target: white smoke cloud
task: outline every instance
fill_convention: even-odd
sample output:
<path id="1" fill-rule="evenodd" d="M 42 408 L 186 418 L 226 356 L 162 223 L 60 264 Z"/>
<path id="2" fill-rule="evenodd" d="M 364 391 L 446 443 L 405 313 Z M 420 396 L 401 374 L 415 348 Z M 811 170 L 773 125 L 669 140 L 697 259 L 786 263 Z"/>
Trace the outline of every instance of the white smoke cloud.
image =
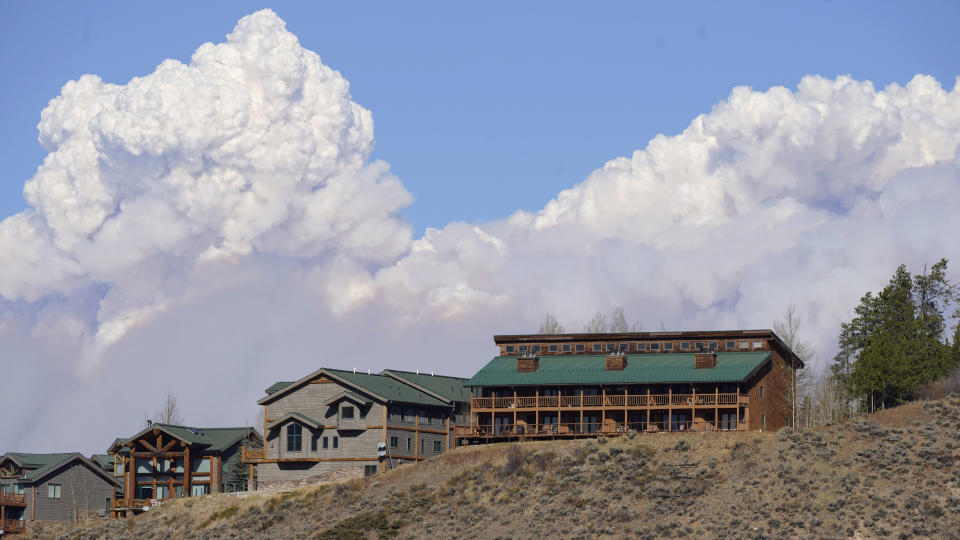
<path id="1" fill-rule="evenodd" d="M 614 159 L 537 211 L 520 211 L 488 224 L 451 223 L 415 239 L 399 212 L 412 198 L 383 162 L 369 162 L 374 130 L 370 113 L 350 100 L 348 83 L 298 43 L 275 14 L 264 10 L 242 19 L 224 43 L 202 45 L 187 65 L 168 60 L 144 77 L 116 86 L 89 75 L 69 83 L 42 113 L 39 138 L 50 154 L 24 190 L 30 209 L 0 222 L 0 347 L 21 372 L 10 417 L 26 419 L 0 434 L 0 448 L 27 441 L 35 451 L 51 451 L 68 439 L 98 451 L 136 425 L 170 389 L 176 391 L 192 424 L 233 424 L 250 419 L 259 391 L 278 379 L 297 378 L 319 366 L 432 370 L 469 376 L 491 356 L 490 334 L 532 331 L 548 310 L 575 332 L 593 313 L 621 305 L 648 330 L 768 327 L 789 303 L 797 305 L 823 358 L 830 356 L 840 321 L 847 320 L 860 294 L 881 287 L 898 263 L 919 267 L 944 255 L 960 262 L 960 152 L 960 83 L 948 92 L 929 76 L 877 90 L 870 82 L 805 76 L 796 90 L 739 88 L 677 136 L 658 136 L 631 156 Z M 34 405 L 31 394 L 51 383 L 71 389 Z M 75 428 L 72 411 L 110 420 Z"/>
<path id="2" fill-rule="evenodd" d="M 412 201 L 410 195 L 382 162 L 368 163 L 374 141 L 371 113 L 350 100 L 348 82 L 302 47 L 274 13 L 264 10 L 242 19 L 224 43 L 201 45 L 187 65 L 168 59 L 152 73 L 121 86 L 105 83 L 91 74 L 69 83 L 41 114 L 40 142 L 51 153 L 23 191 L 31 208 L 0 223 L 0 294 L 8 301 L 42 302 L 58 296 L 72 297 L 91 287 L 103 292 L 88 329 L 94 347 L 110 345 L 134 327 L 191 293 L 197 284 L 207 291 L 217 280 L 193 280 L 205 265 L 241 259 L 256 251 L 313 262 L 336 258 L 344 265 L 382 264 L 391 261 L 408 247 L 411 228 L 395 214 Z"/>

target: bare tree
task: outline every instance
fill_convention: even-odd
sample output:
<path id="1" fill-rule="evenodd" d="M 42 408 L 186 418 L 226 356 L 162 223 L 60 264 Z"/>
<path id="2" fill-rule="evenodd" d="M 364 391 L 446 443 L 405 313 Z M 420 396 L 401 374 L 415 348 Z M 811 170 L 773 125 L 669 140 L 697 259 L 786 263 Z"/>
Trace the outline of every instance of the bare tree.
<path id="1" fill-rule="evenodd" d="M 551 313 L 547 313 L 544 321 L 540 326 L 537 334 L 561 334 L 565 333 L 565 329 Z"/>
<path id="2" fill-rule="evenodd" d="M 609 328 L 610 332 L 621 333 L 629 331 L 629 326 L 626 320 L 623 306 L 617 306 L 613 312 Z"/>
<path id="3" fill-rule="evenodd" d="M 166 399 L 163 405 L 159 410 L 155 412 L 153 422 L 167 424 L 183 424 L 177 397 L 171 392 L 167 394 Z M 150 420 L 145 418 L 145 424 L 150 425 Z"/>
<path id="4" fill-rule="evenodd" d="M 598 310 L 591 320 L 584 325 L 583 331 L 586 333 L 602 333 L 607 331 L 607 322 L 603 314 Z"/>
<path id="5" fill-rule="evenodd" d="M 805 365 L 809 364 L 814 360 L 815 352 L 811 342 L 801 339 L 801 330 L 802 322 L 795 305 L 788 305 L 782 317 L 773 323 L 773 330 L 781 339 L 797 356 Z M 808 383 L 805 372 L 790 368 L 786 374 L 788 384 L 791 388 L 789 405 L 792 411 L 791 425 L 796 426 L 798 420 L 797 409 L 798 394 L 807 394 Z"/>

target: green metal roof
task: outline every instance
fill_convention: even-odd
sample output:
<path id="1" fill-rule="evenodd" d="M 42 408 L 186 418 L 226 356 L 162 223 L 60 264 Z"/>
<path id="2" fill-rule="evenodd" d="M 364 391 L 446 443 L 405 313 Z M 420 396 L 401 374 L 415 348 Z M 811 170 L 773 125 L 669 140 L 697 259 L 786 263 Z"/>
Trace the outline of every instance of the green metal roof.
<path id="1" fill-rule="evenodd" d="M 470 395 L 468 390 L 464 388 L 465 378 L 438 375 L 424 374 L 413 372 L 397 370 L 384 370 L 384 373 L 392 374 L 398 378 L 426 389 L 451 401 L 458 402 L 469 402 Z"/>
<path id="2" fill-rule="evenodd" d="M 350 391 L 344 391 L 328 399 L 321 404 L 324 406 L 328 406 L 343 399 L 349 399 L 359 404 L 368 405 L 372 403 L 371 399 Z"/>
<path id="3" fill-rule="evenodd" d="M 62 466 L 75 460 L 85 463 L 97 474 L 117 486 L 118 482 L 112 475 L 106 474 L 97 464 L 90 461 L 80 453 L 49 453 L 43 454 L 10 452 L 0 457 L 0 462 L 9 457 L 22 466 L 24 471 L 23 480 L 27 482 L 34 482 L 43 478 L 49 473 L 53 472 Z"/>
<path id="4" fill-rule="evenodd" d="M 94 454 L 91 456 L 91 460 L 103 468 L 113 471 L 114 461 L 114 456 L 109 454 Z"/>
<path id="5" fill-rule="evenodd" d="M 465 383 L 466 387 L 585 384 L 672 383 L 703 382 L 739 382 L 744 380 L 770 358 L 771 353 L 767 351 L 717 353 L 717 364 L 714 368 L 698 369 L 694 367 L 695 353 L 655 353 L 628 355 L 625 370 L 606 370 L 606 355 L 582 355 L 540 356 L 538 370 L 531 372 L 517 372 L 517 356 L 497 356 Z"/>
<path id="6" fill-rule="evenodd" d="M 296 381 L 278 381 L 266 389 L 265 388 L 265 393 L 268 395 L 272 394 L 278 391 L 282 390 L 287 387 L 294 383 Z"/>
<path id="7" fill-rule="evenodd" d="M 341 378 L 351 384 L 368 391 L 389 401 L 413 404 L 444 406 L 450 405 L 428 394 L 388 376 L 377 374 L 355 373 L 351 371 L 330 369 L 323 369 L 331 375 Z"/>
<path id="8" fill-rule="evenodd" d="M 205 451 L 220 452 L 225 450 L 248 433 L 255 431 L 252 427 L 203 428 L 159 423 L 155 423 L 142 430 L 132 437 L 124 439 L 124 443 L 141 436 L 145 433 L 155 428 L 159 428 L 176 437 L 193 445 L 203 446 Z"/>

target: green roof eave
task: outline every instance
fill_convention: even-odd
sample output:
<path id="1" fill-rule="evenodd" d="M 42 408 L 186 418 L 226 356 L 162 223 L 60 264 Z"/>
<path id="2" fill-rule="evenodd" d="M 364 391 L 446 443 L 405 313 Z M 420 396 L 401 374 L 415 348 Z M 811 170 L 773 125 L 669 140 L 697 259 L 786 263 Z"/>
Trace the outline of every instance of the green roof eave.
<path id="1" fill-rule="evenodd" d="M 628 355 L 625 369 L 619 370 L 606 370 L 606 355 L 581 355 L 541 356 L 538 369 L 532 372 L 517 372 L 517 356 L 496 356 L 463 385 L 470 387 L 596 384 L 646 384 L 742 382 L 762 366 L 771 356 L 770 351 L 753 351 L 749 352 L 717 352 L 717 364 L 714 368 L 698 369 L 694 367 L 695 353 L 653 353 Z"/>

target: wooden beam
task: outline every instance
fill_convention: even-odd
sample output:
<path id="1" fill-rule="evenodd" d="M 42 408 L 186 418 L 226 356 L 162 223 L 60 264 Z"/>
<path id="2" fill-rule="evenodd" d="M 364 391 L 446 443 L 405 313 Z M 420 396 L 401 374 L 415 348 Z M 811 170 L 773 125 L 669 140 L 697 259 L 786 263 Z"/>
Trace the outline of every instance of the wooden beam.
<path id="1" fill-rule="evenodd" d="M 177 441 L 176 439 L 171 439 L 170 441 L 161 447 L 160 448 L 160 452 L 162 453 L 166 452 L 171 448 L 176 445 Z"/>
<path id="2" fill-rule="evenodd" d="M 444 431 L 431 429 L 405 426 L 389 425 L 389 429 L 404 431 L 423 433 L 440 434 L 440 435 L 444 434 Z M 377 429 L 381 426 L 376 426 Z"/>
<path id="3" fill-rule="evenodd" d="M 387 431 L 388 417 L 387 419 L 388 411 L 388 407 L 387 403 L 383 403 L 383 440 L 384 446 L 386 449 L 387 441 Z M 385 456 L 381 465 L 382 472 L 386 472 L 387 460 Z"/>
<path id="4" fill-rule="evenodd" d="M 135 452 L 130 455 L 140 458 L 151 458 L 155 456 L 166 457 L 182 457 L 184 454 L 184 452 L 164 452 L 160 453 L 144 452 Z"/>
<path id="5" fill-rule="evenodd" d="M 155 447 L 149 443 L 146 439 L 142 439 L 138 442 L 142 445 L 146 447 L 150 450 L 155 453 L 159 452 L 156 447 Z"/>
<path id="6" fill-rule="evenodd" d="M 192 486 L 192 482 L 191 473 L 192 467 L 190 455 L 190 447 L 186 446 L 184 453 L 184 488 L 185 496 L 191 496 Z"/>

